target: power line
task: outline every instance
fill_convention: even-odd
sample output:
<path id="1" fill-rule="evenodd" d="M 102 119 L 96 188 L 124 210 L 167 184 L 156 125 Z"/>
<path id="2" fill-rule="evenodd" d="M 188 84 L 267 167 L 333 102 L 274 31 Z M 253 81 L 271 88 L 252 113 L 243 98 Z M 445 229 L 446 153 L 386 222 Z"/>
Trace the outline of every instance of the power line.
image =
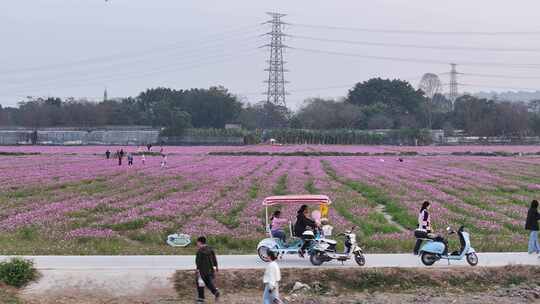
<path id="1" fill-rule="evenodd" d="M 482 36 L 515 35 L 540 35 L 540 31 L 439 31 L 417 30 L 404 30 L 388 29 L 366 28 L 335 26 L 319 25 L 307 24 L 293 23 L 289 25 L 301 27 L 322 29 L 351 31 L 362 32 L 375 33 L 396 34 L 419 35 L 478 35 Z"/>
<path id="2" fill-rule="evenodd" d="M 306 92 L 310 92 L 330 90 L 339 89 L 349 88 L 353 88 L 358 82 L 356 83 L 352 83 L 320 87 L 314 87 L 294 89 L 289 90 L 289 92 L 293 93 Z M 411 77 L 378 77 L 384 79 L 399 80 L 411 82 L 419 80 L 422 76 L 415 76 Z M 240 94 L 241 95 L 258 95 L 261 93 L 257 92 L 245 92 Z"/>
<path id="3" fill-rule="evenodd" d="M 508 75 L 494 74 L 474 73 L 459 73 L 459 75 L 468 76 L 480 77 L 491 78 L 511 79 L 526 79 L 539 80 L 540 76 L 518 76 Z"/>
<path id="4" fill-rule="evenodd" d="M 108 55 L 94 57 L 75 60 L 67 62 L 50 64 L 46 65 L 7 70 L 0 71 L 0 74 L 8 74 L 32 72 L 37 72 L 45 70 L 56 70 L 66 67 L 71 68 L 82 65 L 91 64 L 101 64 L 108 61 L 128 60 L 131 58 L 136 58 L 145 57 L 153 53 L 157 53 L 178 50 L 178 48 L 185 48 L 185 45 L 194 44 L 198 46 L 209 42 L 213 43 L 221 41 L 227 41 L 226 38 L 232 34 L 239 33 L 246 33 L 245 29 L 250 29 L 249 33 L 253 32 L 254 25 L 250 25 L 232 30 L 222 32 L 209 35 L 201 40 L 191 40 L 179 41 L 156 47 L 143 50 L 139 50 L 124 52 L 119 52 Z M 240 39 L 247 39 L 243 35 Z"/>
<path id="5" fill-rule="evenodd" d="M 512 90 L 519 91 L 517 90 L 536 91 L 540 91 L 540 88 L 533 88 L 521 87 L 517 87 L 497 86 L 481 84 L 459 83 L 461 84 L 458 85 L 468 87 L 484 88 L 489 89 L 489 88 L 494 89 Z"/>
<path id="6" fill-rule="evenodd" d="M 143 78 L 151 75 L 175 72 L 180 72 L 198 68 L 208 65 L 218 64 L 231 61 L 233 59 L 245 58 L 245 56 L 252 55 L 260 52 L 256 49 L 252 49 L 251 52 L 242 53 L 238 53 L 222 58 L 216 58 L 217 60 L 212 60 L 194 64 L 182 65 L 176 67 L 169 65 L 167 67 L 148 71 L 141 73 L 120 74 L 116 77 L 98 77 L 83 79 L 79 79 L 75 84 L 67 86 L 63 84 L 59 86 L 50 85 L 48 86 L 20 88 L 15 88 L 18 90 L 25 90 L 23 91 L 49 89 L 68 88 L 79 87 L 91 84 L 101 84 L 112 81 L 119 80 Z M 19 91 L 14 94 L 29 94 L 25 92 Z"/>
<path id="7" fill-rule="evenodd" d="M 540 49 L 536 48 L 500 48 L 480 47 L 462 46 L 440 45 L 435 46 L 429 45 L 410 44 L 388 43 L 377 42 L 361 41 L 338 39 L 332 39 L 308 36 L 300 35 L 289 35 L 289 37 L 307 40 L 326 42 L 345 43 L 343 44 L 361 45 L 383 47 L 395 47 L 406 48 L 425 49 L 429 49 L 451 51 L 459 50 L 466 51 L 476 51 L 503 52 L 540 52 Z"/>
<path id="8" fill-rule="evenodd" d="M 449 62 L 441 60 L 424 59 L 410 58 L 400 57 L 384 56 L 366 55 L 362 54 L 341 52 L 337 51 L 331 51 L 314 49 L 304 48 L 295 47 L 294 50 L 298 50 L 308 52 L 341 56 L 350 57 L 354 57 L 377 60 L 405 62 L 428 64 L 442 64 L 446 65 Z M 514 63 L 492 62 L 475 62 L 463 61 L 458 63 L 461 65 L 480 66 L 502 66 L 512 68 L 536 69 L 540 69 L 540 64 L 532 63 Z"/>
<path id="9" fill-rule="evenodd" d="M 179 57 L 181 61 L 168 61 L 164 66 L 168 67 L 172 65 L 187 62 L 191 63 L 199 61 L 203 59 L 224 55 L 227 54 L 223 52 L 227 49 L 218 49 L 212 46 L 210 49 L 204 48 L 197 48 L 185 53 L 176 54 L 175 57 Z M 7 81 L 5 82 L 11 85 L 17 85 L 18 83 L 37 82 L 41 83 L 46 82 L 56 81 L 64 79 L 68 79 L 68 80 L 81 75 L 87 76 L 90 72 L 87 70 L 83 71 L 71 71 L 63 73 L 55 77 L 48 75 L 45 81 L 40 81 L 41 77 L 37 76 L 29 78 L 19 79 L 16 81 Z M 114 63 L 108 66 L 100 67 L 94 75 L 103 75 L 104 78 L 112 74 L 108 71 L 113 71 L 112 75 L 118 74 L 120 69 L 124 66 L 131 70 L 139 68 L 134 64 L 145 62 L 145 60 L 137 60 L 126 65 L 125 63 Z M 250 39 L 245 39 L 245 40 L 235 45 L 240 46 L 246 45 L 249 50 L 254 49 L 253 44 Z M 260 37 L 251 37 L 251 39 L 255 38 L 260 39 Z M 244 46 L 241 50 L 246 49 Z"/>

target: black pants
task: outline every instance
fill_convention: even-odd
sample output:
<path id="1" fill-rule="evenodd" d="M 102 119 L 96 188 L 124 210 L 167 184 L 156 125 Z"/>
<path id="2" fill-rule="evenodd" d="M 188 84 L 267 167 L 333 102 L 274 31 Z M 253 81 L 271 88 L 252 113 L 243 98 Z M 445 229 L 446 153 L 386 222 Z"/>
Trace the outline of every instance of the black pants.
<path id="1" fill-rule="evenodd" d="M 215 277 L 213 273 L 206 274 L 202 273 L 200 273 L 200 277 L 204 282 L 207 288 L 211 291 L 214 296 L 218 296 L 219 295 L 219 291 L 218 290 L 215 286 L 214 281 Z M 198 279 L 196 276 L 196 284 L 198 291 L 198 302 L 204 302 L 205 296 L 205 287 L 200 287 L 198 284 Z"/>
<path id="2" fill-rule="evenodd" d="M 310 246 L 313 239 L 311 238 L 313 237 L 309 237 L 307 238 L 303 236 L 302 235 L 303 244 L 301 248 L 300 249 L 301 252 L 304 253 L 306 249 Z"/>
<path id="3" fill-rule="evenodd" d="M 419 250 L 423 242 L 423 240 L 421 239 L 417 239 L 415 244 L 413 253 L 418 256 Z"/>

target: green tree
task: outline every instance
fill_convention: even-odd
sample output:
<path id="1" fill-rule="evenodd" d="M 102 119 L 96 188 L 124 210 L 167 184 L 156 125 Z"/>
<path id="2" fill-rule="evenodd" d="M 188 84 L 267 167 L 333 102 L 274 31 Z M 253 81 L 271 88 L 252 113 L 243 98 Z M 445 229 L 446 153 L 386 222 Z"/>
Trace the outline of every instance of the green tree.
<path id="1" fill-rule="evenodd" d="M 261 102 L 254 105 L 249 105 L 244 108 L 238 120 L 245 128 L 252 130 L 257 128 L 262 129 L 284 128 L 289 125 L 290 112 L 287 108 L 266 102 Z"/>
<path id="2" fill-rule="evenodd" d="M 191 120 L 191 116 L 187 112 L 175 109 L 170 112 L 170 118 L 167 123 L 168 124 L 163 131 L 162 134 L 168 136 L 179 136 L 183 134 L 185 130 L 192 127 Z"/>
<path id="3" fill-rule="evenodd" d="M 367 119 L 376 114 L 383 114 L 387 117 L 393 120 L 393 128 L 412 127 L 418 127 L 419 122 L 424 120 L 425 113 L 423 106 L 426 102 L 425 98 L 422 91 L 414 89 L 410 83 L 400 80 L 394 80 L 374 78 L 369 80 L 355 85 L 349 92 L 346 100 L 347 102 L 358 106 L 366 110 Z"/>
<path id="4" fill-rule="evenodd" d="M 298 123 L 302 128 L 313 129 L 347 129 L 359 127 L 364 119 L 364 114 L 359 106 L 348 103 L 318 98 L 314 98 L 306 100 L 305 104 L 295 116 L 295 123 Z"/>

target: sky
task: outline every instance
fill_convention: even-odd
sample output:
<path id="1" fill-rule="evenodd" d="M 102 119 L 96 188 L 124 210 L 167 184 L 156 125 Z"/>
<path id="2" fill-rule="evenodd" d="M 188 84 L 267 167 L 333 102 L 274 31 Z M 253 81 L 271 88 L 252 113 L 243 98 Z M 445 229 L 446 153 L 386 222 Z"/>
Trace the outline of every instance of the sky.
<path id="1" fill-rule="evenodd" d="M 268 37 L 263 35 L 269 31 L 267 11 L 286 13 L 285 42 L 290 48 L 285 50 L 287 89 L 287 105 L 293 108 L 301 106 L 304 100 L 311 97 L 340 98 L 356 83 L 375 77 L 404 79 L 417 86 L 423 74 L 428 72 L 439 74 L 446 92 L 451 61 L 458 64 L 460 92 L 521 90 L 540 89 L 540 2 L 536 0 L 455 0 L 451 1 L 405 0 L 275 0 L 271 1 L 228 0 L 3 0 L 0 4 L 0 105 L 12 107 L 27 96 L 57 96 L 101 100 L 106 87 L 109 97 L 135 96 L 148 88 L 161 86 L 179 89 L 208 87 L 222 85 L 246 102 L 254 103 L 264 99 L 268 49 L 261 47 L 268 43 Z"/>

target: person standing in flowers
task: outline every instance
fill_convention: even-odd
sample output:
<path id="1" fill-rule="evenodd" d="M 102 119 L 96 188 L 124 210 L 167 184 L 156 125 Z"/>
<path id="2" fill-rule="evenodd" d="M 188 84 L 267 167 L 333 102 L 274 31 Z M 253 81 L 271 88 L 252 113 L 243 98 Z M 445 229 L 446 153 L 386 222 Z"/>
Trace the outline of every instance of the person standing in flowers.
<path id="1" fill-rule="evenodd" d="M 127 157 L 128 161 L 128 165 L 131 166 L 133 165 L 133 154 L 131 153 L 129 153 Z"/>
<path id="2" fill-rule="evenodd" d="M 279 297 L 279 282 L 281 279 L 280 268 L 276 261 L 277 257 L 276 253 L 272 251 L 268 251 L 268 257 L 270 260 L 265 270 L 263 278 L 264 289 L 263 298 L 263 304 L 278 304 L 282 303 Z"/>
<path id="3" fill-rule="evenodd" d="M 539 227 L 538 220 L 540 219 L 540 215 L 538 212 L 538 208 L 539 204 L 537 200 L 533 200 L 528 211 L 526 220 L 525 229 L 530 231 L 529 237 L 528 248 L 528 253 L 530 254 L 534 253 L 539 254 L 540 252 L 540 245 L 538 239 L 538 235 Z"/>
<path id="4" fill-rule="evenodd" d="M 164 154 L 162 154 L 161 168 L 165 168 L 165 167 L 167 163 L 167 156 Z"/>
<path id="5" fill-rule="evenodd" d="M 105 153 L 106 157 L 106 159 L 110 159 L 111 152 L 107 149 Z"/>
<path id="6" fill-rule="evenodd" d="M 426 201 L 424 201 L 420 210 L 418 218 L 418 229 L 416 230 L 420 231 L 425 232 L 426 235 L 432 231 L 431 224 L 431 218 L 429 213 L 428 210 L 430 206 L 430 202 Z M 414 249 L 414 255 L 418 255 L 420 247 L 423 241 L 419 238 L 417 238 L 416 243 Z"/>
<path id="7" fill-rule="evenodd" d="M 196 254 L 196 266 L 197 272 L 196 283 L 198 295 L 197 303 L 205 303 L 205 286 L 209 289 L 215 297 L 216 302 L 218 302 L 220 295 L 219 290 L 215 286 L 214 279 L 215 281 L 215 273 L 218 272 L 218 266 L 217 259 L 215 253 L 213 249 L 207 245 L 206 237 L 202 236 L 197 239 L 197 246 L 198 250 Z"/>
<path id="8" fill-rule="evenodd" d="M 118 165 L 121 166 L 122 164 L 123 152 L 119 151 L 118 150 L 116 154 L 118 158 Z"/>

